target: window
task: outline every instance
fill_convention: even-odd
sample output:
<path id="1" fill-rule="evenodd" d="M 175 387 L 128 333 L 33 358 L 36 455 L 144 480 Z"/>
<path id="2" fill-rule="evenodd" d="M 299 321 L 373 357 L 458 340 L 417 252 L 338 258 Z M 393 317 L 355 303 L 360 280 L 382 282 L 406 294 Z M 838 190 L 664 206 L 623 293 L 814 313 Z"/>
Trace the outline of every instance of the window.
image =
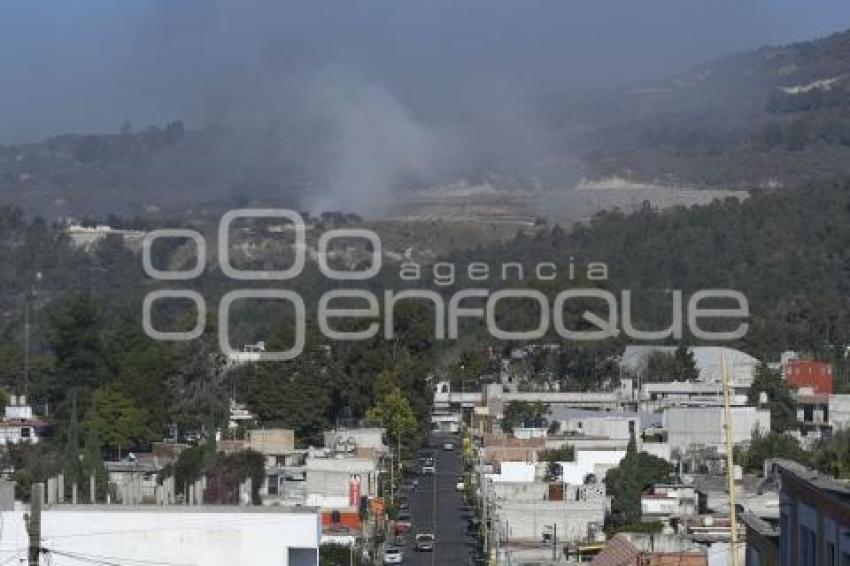
<path id="1" fill-rule="evenodd" d="M 28 427 L 22 427 L 20 430 L 20 434 L 21 438 L 26 438 L 24 439 L 30 438 L 31 434 L 31 429 Z"/>
<path id="2" fill-rule="evenodd" d="M 278 495 L 279 492 L 278 477 L 277 475 L 271 475 L 267 477 L 267 489 L 268 495 L 272 496 L 274 495 Z"/>

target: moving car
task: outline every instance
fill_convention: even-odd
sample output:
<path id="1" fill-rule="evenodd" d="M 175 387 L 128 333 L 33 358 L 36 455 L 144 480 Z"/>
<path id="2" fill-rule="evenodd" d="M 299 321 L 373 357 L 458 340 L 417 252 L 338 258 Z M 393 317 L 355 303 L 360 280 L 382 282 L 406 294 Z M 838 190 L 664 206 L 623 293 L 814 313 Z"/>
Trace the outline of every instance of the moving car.
<path id="1" fill-rule="evenodd" d="M 444 451 L 453 451 L 454 449 L 454 443 L 452 442 L 445 442 L 442 447 Z"/>
<path id="2" fill-rule="evenodd" d="M 433 551 L 434 547 L 435 539 L 434 535 L 430 533 L 420 533 L 415 536 L 415 550 L 422 552 L 429 552 Z"/>
<path id="3" fill-rule="evenodd" d="M 424 464 L 421 469 L 422 473 L 425 474 L 434 474 L 436 471 L 435 465 L 432 463 L 428 463 L 430 464 Z"/>
<path id="4" fill-rule="evenodd" d="M 403 563 L 403 554 L 401 549 L 393 547 L 387 547 L 384 552 L 384 557 L 383 564 L 399 564 Z"/>

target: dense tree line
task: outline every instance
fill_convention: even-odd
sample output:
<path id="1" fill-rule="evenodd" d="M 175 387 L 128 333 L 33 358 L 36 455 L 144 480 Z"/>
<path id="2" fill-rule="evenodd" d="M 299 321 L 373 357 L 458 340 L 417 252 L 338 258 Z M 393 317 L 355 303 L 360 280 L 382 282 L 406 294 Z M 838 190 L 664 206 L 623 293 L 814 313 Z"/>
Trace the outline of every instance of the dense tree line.
<path id="1" fill-rule="evenodd" d="M 25 311 L 30 310 L 31 326 L 28 391 L 38 410 L 58 424 L 57 452 L 76 452 L 94 446 L 109 457 L 162 437 L 170 424 L 209 435 L 226 421 L 229 397 L 244 401 L 263 421 L 293 427 L 302 442 L 318 442 L 321 431 L 342 417 L 385 419 L 411 445 L 428 425 L 431 373 L 441 364 L 468 388 L 478 387 L 465 368 L 491 371 L 480 353 L 459 352 L 433 337 L 433 310 L 420 302 L 401 302 L 396 310 L 394 339 L 377 338 L 358 342 L 329 342 L 309 327 L 305 354 L 291 362 L 261 364 L 227 372 L 218 347 L 214 320 L 209 320 L 203 338 L 189 344 L 152 342 L 140 329 L 141 299 L 150 286 L 137 258 L 115 238 L 107 238 L 88 253 L 70 246 L 61 228 L 23 217 L 17 209 L 0 209 L 0 256 L 6 268 L 1 274 L 0 385 L 12 393 L 23 389 Z M 844 350 L 850 339 L 850 222 L 850 184 L 832 182 L 779 193 L 757 193 L 743 202 L 733 199 L 693 208 L 658 211 L 647 206 L 632 215 L 610 210 L 569 231 L 556 227 L 500 245 L 456 252 L 449 259 L 458 263 L 521 261 L 529 267 L 548 260 L 562 266 L 605 261 L 611 272 L 605 281 L 591 281 L 579 270 L 574 278 L 563 268 L 555 281 L 488 281 L 489 288 L 527 284 L 549 295 L 569 287 L 590 285 L 611 290 L 630 289 L 635 297 L 633 318 L 643 328 L 664 328 L 670 321 L 669 289 L 733 288 L 748 296 L 751 314 L 749 334 L 733 345 L 764 359 L 774 359 L 785 349 L 802 350 L 835 362 L 838 390 L 848 387 Z M 555 375 L 566 389 L 599 389 L 617 375 L 616 357 L 626 341 L 622 337 L 602 343 L 565 343 L 550 335 L 560 347 L 533 355 L 529 362 L 535 373 Z M 267 337 L 271 348 L 290 343 L 287 313 L 257 305 L 234 311 L 235 341 Z M 771 381 L 760 380 L 753 396 L 766 391 L 778 424 L 789 411 L 786 393 L 771 389 Z M 211 271 L 192 283 L 213 301 L 228 287 L 221 275 Z M 499 325 L 528 327 L 534 316 L 533 307 L 498 311 Z M 299 287 L 310 302 L 331 284 L 308 267 Z M 495 343 L 473 319 L 460 331 L 468 343 L 508 348 L 514 345 Z M 688 380 L 692 374 L 692 362 L 683 350 L 672 357 L 669 373 Z M 599 307 L 574 303 L 564 315 L 570 326 L 581 327 L 583 310 Z M 166 312 L 174 324 L 192 324 L 184 311 Z M 454 286 L 437 289 L 445 294 L 473 284 L 461 276 Z M 70 439 L 70 423 L 79 420 L 79 433 Z M 378 288 L 391 280 L 384 273 L 373 284 Z"/>

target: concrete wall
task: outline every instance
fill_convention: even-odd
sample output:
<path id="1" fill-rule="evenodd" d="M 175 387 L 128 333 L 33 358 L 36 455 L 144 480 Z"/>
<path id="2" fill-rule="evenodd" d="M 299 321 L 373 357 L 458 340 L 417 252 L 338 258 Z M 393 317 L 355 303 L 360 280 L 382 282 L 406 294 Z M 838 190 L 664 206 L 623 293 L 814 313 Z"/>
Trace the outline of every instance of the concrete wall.
<path id="1" fill-rule="evenodd" d="M 499 482 L 492 484 L 491 489 L 496 498 L 501 500 L 522 501 L 534 501 L 538 502 L 547 499 L 549 492 L 549 484 L 545 482 Z"/>
<path id="2" fill-rule="evenodd" d="M 640 431 L 639 417 L 615 417 L 605 416 L 601 412 L 599 417 L 590 417 L 572 418 L 561 421 L 561 431 L 586 435 L 627 441 L 631 438 L 630 426 L 635 436 L 639 437 Z"/>
<path id="3" fill-rule="evenodd" d="M 320 514 L 311 510 L 295 512 L 269 508 L 117 506 L 67 505 L 44 510 L 42 517 L 43 546 L 52 551 L 48 562 L 55 566 L 77 566 L 87 560 L 73 559 L 61 554 L 72 554 L 107 563 L 135 563 L 202 564 L 206 566 L 253 566 L 257 564 L 294 565 L 318 564 L 316 552 L 321 534 Z M 0 563 L 14 560 L 13 556 L 26 557 L 27 537 L 23 510 L 1 513 L 3 528 L 0 537 Z M 296 554 L 312 556 L 312 560 L 296 560 Z M 304 553 L 289 552 L 295 547 L 307 549 Z"/>
<path id="4" fill-rule="evenodd" d="M 671 448 L 669 443 L 665 442 L 644 442 L 641 446 L 641 451 L 646 452 L 652 455 L 667 461 L 671 461 Z"/>
<path id="5" fill-rule="evenodd" d="M 501 501 L 497 513 L 501 529 L 506 529 L 510 540 L 540 541 L 545 533 L 552 533 L 547 527 L 556 523 L 559 541 L 581 541 L 587 538 L 589 522 L 603 524 L 607 504 L 604 500 L 590 501 Z"/>
<path id="6" fill-rule="evenodd" d="M 248 447 L 252 450 L 265 454 L 277 454 L 293 450 L 295 446 L 295 442 L 294 431 L 289 429 L 255 429 L 248 432 Z"/>
<path id="7" fill-rule="evenodd" d="M 724 417 L 723 407 L 675 407 L 664 410 L 664 427 L 668 433 L 668 441 L 672 450 L 685 451 L 689 445 L 714 446 L 720 454 L 725 454 Z M 770 413 L 766 410 L 760 410 L 753 407 L 732 407 L 731 412 L 734 444 L 749 441 L 754 430 L 758 427 L 762 432 L 770 431 Z"/>
<path id="8" fill-rule="evenodd" d="M 566 445 L 571 445 L 576 451 L 607 450 L 626 450 L 629 441 L 625 439 L 614 439 L 593 437 L 567 436 L 565 437 L 550 437 L 545 440 L 545 449 L 549 450 L 560 448 Z"/>
<path id="9" fill-rule="evenodd" d="M 383 428 L 372 427 L 374 428 L 348 429 L 342 429 L 324 432 L 324 447 L 333 449 L 338 442 L 344 443 L 351 441 L 359 448 L 372 448 L 378 450 L 386 450 L 383 438 L 385 431 Z"/>
<path id="10" fill-rule="evenodd" d="M 834 394 L 829 396 L 829 420 L 833 425 L 835 430 L 850 428 L 850 394 Z"/>

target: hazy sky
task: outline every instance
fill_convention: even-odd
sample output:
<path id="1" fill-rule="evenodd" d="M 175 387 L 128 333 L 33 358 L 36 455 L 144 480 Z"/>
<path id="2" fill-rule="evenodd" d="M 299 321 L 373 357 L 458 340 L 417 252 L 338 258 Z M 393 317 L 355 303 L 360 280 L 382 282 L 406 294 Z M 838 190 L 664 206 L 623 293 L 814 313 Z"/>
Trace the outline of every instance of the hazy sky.
<path id="1" fill-rule="evenodd" d="M 115 131 L 127 120 L 138 126 L 180 118 L 198 125 L 239 112 L 257 112 L 293 97 L 312 96 L 299 90 L 299 77 L 325 69 L 357 75 L 420 114 L 499 104 L 499 98 L 566 88 L 618 84 L 668 74 L 725 53 L 762 45 L 806 39 L 850 28 L 850 2 L 843 0 L 350 0 L 335 1 L 217 0 L 4 0 L 0 26 L 0 141 L 28 140 L 70 131 Z"/>

